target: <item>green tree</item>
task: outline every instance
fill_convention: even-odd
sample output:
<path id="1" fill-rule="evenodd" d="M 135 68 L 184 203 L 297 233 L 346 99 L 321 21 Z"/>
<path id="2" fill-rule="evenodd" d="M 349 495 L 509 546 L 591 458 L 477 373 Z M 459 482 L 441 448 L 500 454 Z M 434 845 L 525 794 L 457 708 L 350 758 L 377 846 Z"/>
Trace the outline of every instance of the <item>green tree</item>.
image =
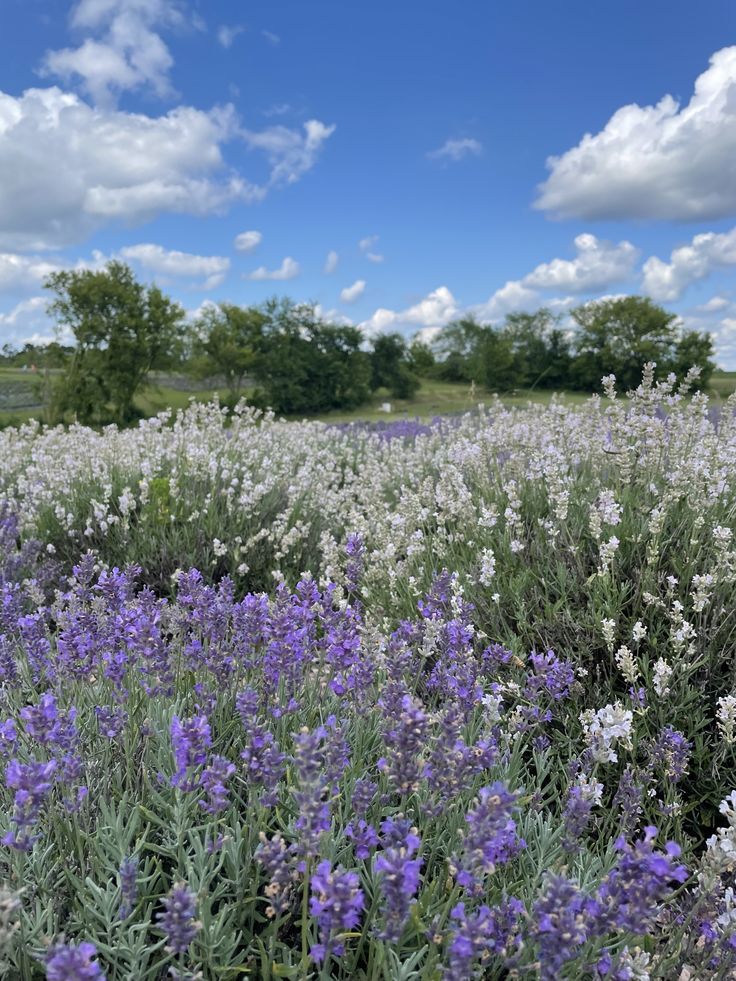
<path id="1" fill-rule="evenodd" d="M 547 308 L 542 308 L 532 313 L 524 312 L 509 313 L 506 317 L 502 332 L 509 341 L 513 355 L 514 387 L 523 388 L 552 387 L 550 353 L 550 345 L 558 320 Z"/>
<path id="2" fill-rule="evenodd" d="M 473 382 L 484 385 L 486 372 L 484 346 L 490 328 L 481 324 L 471 315 L 449 323 L 440 331 L 433 345 L 438 357 L 437 373 L 443 380 L 461 382 Z"/>
<path id="3" fill-rule="evenodd" d="M 262 342 L 263 328 L 267 319 L 263 311 L 255 307 L 242 307 L 229 303 L 207 305 L 193 326 L 193 353 L 192 362 L 195 373 L 201 377 L 219 375 L 223 377 L 227 386 L 229 399 L 234 403 L 240 398 L 246 376 L 254 367 Z"/>
<path id="4" fill-rule="evenodd" d="M 700 367 L 701 372 L 694 386 L 697 390 L 703 390 L 707 388 L 716 365 L 713 359 L 715 353 L 711 334 L 691 330 L 683 333 L 677 342 L 675 350 L 672 368 L 679 378 L 683 378 L 692 366 Z"/>
<path id="5" fill-rule="evenodd" d="M 412 339 L 408 349 L 408 356 L 410 368 L 418 377 L 431 377 L 436 367 L 436 359 L 433 351 L 429 344 L 419 339 L 418 335 Z"/>
<path id="6" fill-rule="evenodd" d="M 368 354 L 361 349 L 363 338 L 358 328 L 327 323 L 318 317 L 311 304 L 294 304 L 288 299 L 271 299 L 261 309 L 265 318 L 263 328 L 257 343 L 253 371 L 261 387 L 261 402 L 278 412 L 289 414 L 322 412 L 337 408 L 353 408 L 367 400 L 370 392 L 370 363 Z"/>
<path id="7" fill-rule="evenodd" d="M 573 366 L 573 377 L 578 387 L 589 390 L 598 389 L 603 376 L 613 372 L 623 389 L 635 388 L 639 384 L 643 365 L 650 361 L 656 362 L 659 376 L 666 374 L 673 360 L 677 340 L 676 315 L 665 310 L 646 297 L 628 296 L 622 298 L 602 300 L 584 304 L 571 311 L 571 316 L 577 325 L 576 350 Z"/>
<path id="8" fill-rule="evenodd" d="M 43 285 L 56 295 L 48 309 L 59 325 L 71 330 L 76 341 L 74 352 L 54 393 L 55 411 L 62 417 L 70 413 L 83 423 L 100 423 L 112 419 L 121 424 L 135 417 L 134 398 L 145 382 L 147 374 L 153 368 L 167 366 L 176 355 L 184 336 L 184 310 L 153 285 L 145 286 L 137 281 L 130 267 L 118 261 L 110 261 L 103 270 L 67 270 L 51 274 Z"/>
<path id="9" fill-rule="evenodd" d="M 414 395 L 420 386 L 420 380 L 411 367 L 410 358 L 405 339 L 398 333 L 379 334 L 373 341 L 371 356 L 371 387 L 373 391 L 385 387 L 395 398 L 408 399 Z"/>

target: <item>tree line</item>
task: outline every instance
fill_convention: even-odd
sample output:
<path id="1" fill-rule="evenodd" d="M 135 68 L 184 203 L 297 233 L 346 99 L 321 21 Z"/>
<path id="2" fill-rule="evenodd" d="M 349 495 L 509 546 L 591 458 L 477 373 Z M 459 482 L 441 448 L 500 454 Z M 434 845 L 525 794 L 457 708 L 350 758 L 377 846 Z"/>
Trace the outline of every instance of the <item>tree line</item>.
<path id="1" fill-rule="evenodd" d="M 629 296 L 584 303 L 568 313 L 574 329 L 564 329 L 560 318 L 546 309 L 507 315 L 503 324 L 493 325 L 465 316 L 440 329 L 430 344 L 416 336 L 411 342 L 398 333 L 380 334 L 369 341 L 357 327 L 325 321 L 314 306 L 275 298 L 261 305 L 245 307 L 226 302 L 207 305 L 191 323 L 183 308 L 154 285 L 140 284 L 128 265 L 114 260 L 101 270 L 56 271 L 44 282 L 53 297 L 48 308 L 62 332 L 73 337 L 73 344 L 53 343 L 42 350 L 29 344 L 20 352 L 4 347 L 0 360 L 12 364 L 35 363 L 56 368 L 47 411 L 54 422 L 76 419 L 87 424 L 128 423 L 138 417 L 135 400 L 153 370 L 187 371 L 201 378 L 218 377 L 232 403 L 245 394 L 250 402 L 286 414 L 308 414 L 359 407 L 381 389 L 394 398 L 411 399 L 425 377 L 467 383 L 492 392 L 542 388 L 596 391 L 603 376 L 613 372 L 624 387 L 636 387 L 645 361 L 656 361 L 659 376 L 673 372 L 681 378 L 693 363 L 701 367 L 700 385 L 705 387 L 715 367 L 711 336 L 679 327 L 678 317 L 644 297 Z"/>

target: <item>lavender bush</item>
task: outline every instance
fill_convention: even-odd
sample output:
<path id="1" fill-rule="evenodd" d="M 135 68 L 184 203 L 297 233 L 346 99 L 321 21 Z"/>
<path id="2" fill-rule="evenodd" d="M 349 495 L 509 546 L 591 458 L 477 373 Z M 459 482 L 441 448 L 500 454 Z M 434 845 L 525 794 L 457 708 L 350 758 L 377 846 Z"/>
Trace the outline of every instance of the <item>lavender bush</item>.
<path id="1" fill-rule="evenodd" d="M 381 432 L 284 423 L 240 407 L 231 416 L 213 405 L 143 423 L 136 431 L 44 430 L 34 425 L 1 436 L 0 752 L 4 777 L 0 843 L 0 971 L 10 978 L 94 979 L 225 978 L 365 979 L 566 978 L 727 978 L 736 975 L 736 691 L 734 687 L 736 544 L 736 404 L 713 417 L 703 396 L 689 398 L 646 373 L 641 387 L 624 402 L 607 379 L 608 404 L 594 398 L 587 410 L 491 408 L 388 438 Z"/>

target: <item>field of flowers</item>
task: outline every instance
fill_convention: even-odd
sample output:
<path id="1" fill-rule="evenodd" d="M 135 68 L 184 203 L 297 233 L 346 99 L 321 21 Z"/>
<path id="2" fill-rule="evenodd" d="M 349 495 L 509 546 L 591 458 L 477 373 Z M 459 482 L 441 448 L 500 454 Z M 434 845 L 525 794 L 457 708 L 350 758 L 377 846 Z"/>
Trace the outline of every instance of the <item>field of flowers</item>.
<path id="1" fill-rule="evenodd" d="M 130 430 L 44 429 L 34 423 L 0 433 L 0 795 L 0 976 L 15 979 L 336 979 L 451 981 L 473 978 L 728 979 L 736 973 L 736 396 L 719 411 L 646 371 L 640 389 L 624 397 L 605 379 L 606 396 L 579 407 L 486 408 L 425 424 L 345 425 L 286 423 L 242 406 L 230 413 L 215 404 L 160 415 Z"/>

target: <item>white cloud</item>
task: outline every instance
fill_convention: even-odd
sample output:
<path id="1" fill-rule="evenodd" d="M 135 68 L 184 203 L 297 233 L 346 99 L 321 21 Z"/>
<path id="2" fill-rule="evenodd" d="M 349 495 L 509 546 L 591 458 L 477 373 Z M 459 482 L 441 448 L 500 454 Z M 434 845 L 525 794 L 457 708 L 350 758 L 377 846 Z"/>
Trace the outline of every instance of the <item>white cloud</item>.
<path id="1" fill-rule="evenodd" d="M 71 16 L 72 27 L 98 36 L 85 38 L 79 47 L 48 51 L 44 59 L 40 74 L 57 76 L 67 82 L 79 79 L 82 88 L 99 104 L 110 106 L 119 92 L 144 88 L 163 98 L 173 93 L 169 78 L 174 59 L 156 29 L 181 26 L 184 20 L 180 5 L 172 0 L 79 0 Z"/>
<path id="2" fill-rule="evenodd" d="M 91 107 L 75 95 L 53 88 L 28 90 L 18 98 L 0 92 L 0 247 L 12 250 L 48 248 L 80 240 L 102 225 L 117 218 L 133 225 L 165 211 L 201 215 L 224 211 L 230 203 L 260 201 L 271 188 L 295 181 L 316 162 L 319 147 L 333 129 L 313 120 L 304 133 L 279 126 L 276 141 L 273 129 L 243 135 L 232 106 L 205 111 L 183 105 L 159 117 Z M 252 147 L 264 150 L 272 167 L 267 185 L 255 185 L 224 165 L 222 146 L 242 135 Z"/>
<path id="3" fill-rule="evenodd" d="M 338 264 L 339 258 L 338 254 L 335 250 L 331 250 L 327 255 L 324 267 L 324 272 L 327 274 L 334 272 Z"/>
<path id="4" fill-rule="evenodd" d="M 351 303 L 358 299 L 364 293 L 366 286 L 366 281 L 359 279 L 350 286 L 343 288 L 340 293 L 340 300 L 347 303 Z"/>
<path id="5" fill-rule="evenodd" d="M 639 253 L 629 241 L 622 241 L 617 245 L 597 239 L 593 234 L 584 233 L 577 236 L 574 241 L 578 255 L 574 260 L 557 259 L 539 265 L 523 279 L 523 285 L 533 288 L 568 290 L 574 292 L 586 292 L 606 287 L 612 283 L 624 280 L 631 274 Z"/>
<path id="6" fill-rule="evenodd" d="M 304 133 L 282 126 L 274 126 L 258 132 L 242 129 L 240 134 L 250 148 L 262 150 L 267 156 L 271 165 L 270 186 L 288 185 L 297 182 L 303 174 L 313 167 L 323 145 L 336 129 L 336 125 L 327 125 L 313 118 L 303 125 Z"/>
<path id="7" fill-rule="evenodd" d="M 508 313 L 523 310 L 533 310 L 541 305 L 539 294 L 534 290 L 524 286 L 523 281 L 512 281 L 507 282 L 493 294 L 485 303 L 477 305 L 471 308 L 470 312 L 479 319 L 493 322 L 503 318 Z"/>
<path id="8" fill-rule="evenodd" d="M 44 344 L 57 339 L 55 335 L 55 326 L 46 313 L 49 297 L 41 296 L 33 296 L 18 303 L 12 309 L 5 313 L 0 312 L 0 345 L 8 343 L 14 346 L 20 346 L 27 342 Z M 62 343 L 70 342 L 71 338 L 68 334 L 60 334 L 58 338 Z"/>
<path id="9" fill-rule="evenodd" d="M 301 270 L 300 264 L 290 257 L 285 257 L 280 267 L 274 270 L 268 270 L 264 265 L 258 268 L 245 277 L 250 280 L 261 281 L 271 280 L 276 281 L 281 281 L 293 279 L 300 274 Z"/>
<path id="10" fill-rule="evenodd" d="M 0 293 L 16 294 L 36 290 L 45 278 L 61 268 L 59 264 L 38 256 L 24 255 L 13 253 L 0 253 Z"/>
<path id="11" fill-rule="evenodd" d="M 542 300 L 539 290 L 562 290 L 573 294 L 592 292 L 628 278 L 632 274 L 639 252 L 628 240 L 615 244 L 600 240 L 593 235 L 585 233 L 577 236 L 574 241 L 577 257 L 571 260 L 556 258 L 547 263 L 542 263 L 521 279 L 508 281 L 490 297 L 488 301 L 473 308 L 475 315 L 491 321 L 501 319 L 510 312 L 533 309 L 545 303 L 553 309 L 564 310 L 574 303 L 571 297 L 557 297 L 547 301 Z"/>
<path id="12" fill-rule="evenodd" d="M 690 244 L 674 249 L 671 254 L 669 264 L 652 255 L 644 264 L 643 289 L 654 299 L 660 301 L 669 301 L 679 298 L 689 285 L 708 276 L 716 268 L 736 265 L 736 227 L 729 232 L 720 234 L 709 232 L 695 235 Z"/>
<path id="13" fill-rule="evenodd" d="M 262 30 L 261 33 L 264 38 L 268 41 L 275 46 L 279 44 L 281 40 L 280 36 L 270 31 L 266 30 Z"/>
<path id="14" fill-rule="evenodd" d="M 384 261 L 384 255 L 371 251 L 373 246 L 379 241 L 379 235 L 370 235 L 361 239 L 358 244 L 360 251 L 364 254 L 367 259 L 373 263 L 380 263 Z"/>
<path id="15" fill-rule="evenodd" d="M 440 147 L 427 153 L 427 157 L 431 159 L 457 162 L 469 156 L 476 156 L 481 154 L 483 149 L 482 144 L 477 139 L 471 138 L 464 138 L 460 139 L 449 139 Z"/>
<path id="16" fill-rule="evenodd" d="M 329 323 L 345 326 L 354 326 L 354 321 L 336 308 L 331 308 L 327 309 L 323 308 L 321 304 L 317 303 L 314 307 L 315 315 L 320 319 Z"/>
<path id="17" fill-rule="evenodd" d="M 246 29 L 241 25 L 221 25 L 217 31 L 217 37 L 218 41 L 223 48 L 228 49 L 232 46 L 235 40 Z"/>
<path id="18" fill-rule="evenodd" d="M 372 316 L 359 325 L 366 333 L 372 334 L 388 330 L 404 324 L 425 327 L 440 327 L 459 316 L 461 312 L 453 295 L 447 287 L 441 286 L 430 293 L 416 304 L 402 311 L 396 311 L 385 308 L 378 308 Z"/>
<path id="19" fill-rule="evenodd" d="M 237 251 L 244 253 L 249 253 L 255 250 L 261 242 L 263 237 L 261 232 L 256 230 L 249 230 L 241 233 L 237 235 L 234 241 L 234 246 Z"/>
<path id="20" fill-rule="evenodd" d="M 706 313 L 719 312 L 727 308 L 731 305 L 731 301 L 727 298 L 721 295 L 715 295 L 705 303 L 696 308 L 698 311 Z"/>
<path id="21" fill-rule="evenodd" d="M 173 250 L 167 250 L 156 244 L 145 243 L 122 248 L 119 253 L 121 258 L 139 263 L 144 268 L 162 276 L 204 278 L 199 288 L 212 289 L 221 284 L 230 267 L 230 259 L 219 256 L 204 256 Z"/>
<path id="22" fill-rule="evenodd" d="M 671 95 L 665 95 L 656 106 L 627 105 L 616 111 L 599 134 L 586 134 L 577 146 L 558 157 L 550 157 L 546 163 L 551 176 L 540 186 L 536 207 L 560 216 L 593 219 L 651 218 L 681 220 L 722 218 L 736 213 L 736 168 L 732 165 L 736 155 L 736 46 L 722 49 L 712 56 L 709 68 L 697 78 L 690 102 L 682 108 Z"/>

